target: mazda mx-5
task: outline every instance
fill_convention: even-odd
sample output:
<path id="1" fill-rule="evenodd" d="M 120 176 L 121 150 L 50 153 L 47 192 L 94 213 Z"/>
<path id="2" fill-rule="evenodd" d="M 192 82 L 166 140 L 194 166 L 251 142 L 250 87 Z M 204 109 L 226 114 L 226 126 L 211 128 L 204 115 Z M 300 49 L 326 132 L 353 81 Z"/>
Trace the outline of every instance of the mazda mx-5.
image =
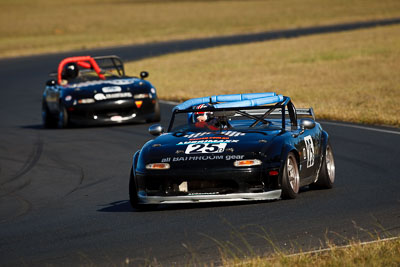
<path id="1" fill-rule="evenodd" d="M 296 109 L 290 98 L 274 93 L 253 93 L 251 94 L 221 95 L 191 99 L 174 107 L 169 125 L 166 130 L 160 125 L 154 125 L 149 128 L 150 133 L 158 137 L 149 141 L 138 151 L 134 154 L 130 176 L 129 191 L 131 205 L 136 208 L 144 207 L 149 204 L 188 203 L 206 202 L 271 200 L 282 198 L 296 198 L 301 188 L 307 185 L 322 188 L 332 188 L 335 177 L 335 163 L 328 134 L 315 119 L 313 108 Z"/>

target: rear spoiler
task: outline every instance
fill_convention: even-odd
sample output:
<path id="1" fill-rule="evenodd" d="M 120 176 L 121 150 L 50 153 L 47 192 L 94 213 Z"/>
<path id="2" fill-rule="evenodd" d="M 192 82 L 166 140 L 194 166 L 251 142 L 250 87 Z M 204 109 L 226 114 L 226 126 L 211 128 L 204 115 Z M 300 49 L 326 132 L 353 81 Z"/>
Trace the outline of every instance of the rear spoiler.
<path id="1" fill-rule="evenodd" d="M 312 107 L 308 108 L 300 108 L 296 109 L 296 111 L 297 115 L 302 116 L 311 116 L 315 121 L 315 115 L 314 111 Z"/>

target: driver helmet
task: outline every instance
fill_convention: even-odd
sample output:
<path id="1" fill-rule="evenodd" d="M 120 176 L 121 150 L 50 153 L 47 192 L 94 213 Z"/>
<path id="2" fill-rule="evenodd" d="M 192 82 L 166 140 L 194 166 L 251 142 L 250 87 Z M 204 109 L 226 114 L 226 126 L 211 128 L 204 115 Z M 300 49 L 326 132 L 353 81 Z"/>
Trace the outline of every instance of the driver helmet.
<path id="1" fill-rule="evenodd" d="M 64 68 L 63 75 L 63 79 L 73 79 L 77 77 L 79 73 L 78 65 L 75 63 L 68 63 Z"/>
<path id="2" fill-rule="evenodd" d="M 208 111 L 204 112 L 205 111 L 198 111 L 193 114 L 193 121 L 194 123 L 198 122 L 207 121 L 211 119 L 212 112 Z M 196 109 L 204 109 L 212 106 L 208 104 L 201 104 L 193 108 Z"/>

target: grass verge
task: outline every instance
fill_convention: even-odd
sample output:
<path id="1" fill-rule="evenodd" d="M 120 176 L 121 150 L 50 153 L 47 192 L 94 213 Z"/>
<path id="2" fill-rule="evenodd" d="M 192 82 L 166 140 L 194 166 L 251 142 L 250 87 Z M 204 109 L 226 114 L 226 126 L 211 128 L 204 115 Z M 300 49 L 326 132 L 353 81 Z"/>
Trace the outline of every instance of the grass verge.
<path id="1" fill-rule="evenodd" d="M 398 104 L 400 97 L 400 46 L 400 25 L 362 30 L 264 42 L 207 49 L 199 51 L 172 54 L 130 63 L 127 66 L 127 73 L 136 73 L 140 70 L 150 71 L 150 79 L 158 90 L 159 95 L 162 99 L 179 101 L 195 97 L 219 94 L 242 93 L 273 91 L 291 97 L 297 107 L 313 107 L 318 118 L 372 124 L 400 126 L 400 120 Z"/>
<path id="2" fill-rule="evenodd" d="M 281 253 L 275 254 L 267 258 L 259 257 L 251 258 L 247 260 L 237 259 L 223 259 L 223 266 L 295 266 L 299 267 L 318 266 L 345 266 L 349 267 L 356 266 L 400 266 L 400 239 L 394 239 L 396 240 L 391 240 L 366 244 L 355 242 L 351 243 L 350 246 L 343 247 L 331 246 L 329 249 L 322 252 L 308 253 L 301 253 L 293 255 L 288 255 Z"/>
<path id="3" fill-rule="evenodd" d="M 188 0 L 154 0 L 150 1 L 138 0 L 34 0 L 0 0 L 0 57 L 85 49 L 127 44 L 141 43 L 177 39 L 182 39 L 259 32 L 277 29 L 282 29 L 356 21 L 362 21 L 396 17 L 400 17 L 400 0 L 332 0 L 328 1 L 310 0 L 282 0 L 278 1 L 240 0 L 211 1 L 207 0 L 192 1 Z"/>

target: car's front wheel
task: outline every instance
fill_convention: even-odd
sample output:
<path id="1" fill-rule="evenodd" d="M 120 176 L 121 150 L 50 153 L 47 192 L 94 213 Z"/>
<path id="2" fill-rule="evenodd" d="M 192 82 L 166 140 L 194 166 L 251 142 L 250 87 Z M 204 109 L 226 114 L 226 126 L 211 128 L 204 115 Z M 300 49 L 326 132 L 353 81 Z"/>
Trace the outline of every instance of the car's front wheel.
<path id="1" fill-rule="evenodd" d="M 282 176 L 282 198 L 287 199 L 292 199 L 296 198 L 299 192 L 300 184 L 300 179 L 298 166 L 295 154 L 293 152 L 289 152 L 289 153 L 285 162 L 285 163 Z"/>
<path id="2" fill-rule="evenodd" d="M 66 108 L 64 106 L 60 105 L 59 111 L 58 122 L 58 128 L 60 128 L 60 129 L 68 127 L 69 121 L 68 114 Z"/>
<path id="3" fill-rule="evenodd" d="M 147 123 L 156 122 L 160 122 L 161 118 L 160 105 L 158 100 L 157 99 L 155 105 L 154 110 L 154 114 L 151 119 L 146 120 Z"/>
<path id="4" fill-rule="evenodd" d="M 55 128 L 57 125 L 57 121 L 51 114 L 49 110 L 46 102 L 43 102 L 42 105 L 42 116 L 43 126 L 46 128 Z"/>
<path id="5" fill-rule="evenodd" d="M 132 168 L 130 173 L 129 190 L 130 203 L 133 208 L 138 211 L 152 210 L 152 209 L 156 208 L 156 205 L 150 204 L 142 204 L 139 202 L 138 191 L 136 183 L 133 172 L 133 168 Z"/>
<path id="6" fill-rule="evenodd" d="M 133 208 L 137 209 L 139 206 L 138 193 L 136 184 L 133 173 L 133 168 L 132 168 L 130 173 L 129 190 L 130 203 Z"/>

